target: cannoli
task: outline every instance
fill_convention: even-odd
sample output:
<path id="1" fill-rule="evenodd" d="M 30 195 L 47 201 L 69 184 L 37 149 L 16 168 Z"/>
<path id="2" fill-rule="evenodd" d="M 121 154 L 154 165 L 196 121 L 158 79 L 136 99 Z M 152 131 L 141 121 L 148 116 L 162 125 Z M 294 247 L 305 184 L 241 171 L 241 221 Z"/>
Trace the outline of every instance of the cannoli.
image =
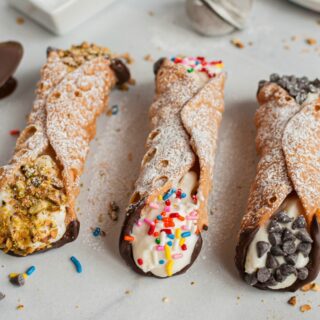
<path id="1" fill-rule="evenodd" d="M 22 132 L 17 141 L 15 151 L 10 163 L 0 169 L 0 247 L 4 252 L 19 256 L 23 256 L 63 245 L 77 238 L 79 230 L 79 224 L 75 210 L 75 200 L 79 191 L 79 179 L 82 172 L 90 141 L 95 136 L 95 124 L 97 116 L 102 112 L 107 102 L 110 91 L 116 84 L 120 84 L 129 79 L 129 71 L 121 61 L 113 56 L 107 48 L 100 47 L 84 43 L 79 46 L 72 46 L 70 50 L 48 49 L 46 63 L 42 68 L 40 81 L 37 88 L 36 97 L 26 128 Z"/>
<path id="2" fill-rule="evenodd" d="M 127 264 L 140 274 L 162 278 L 185 272 L 193 263 L 199 254 L 202 244 L 201 231 L 208 229 L 208 198 L 212 183 L 212 177 L 218 130 L 224 108 L 224 89 L 225 75 L 222 71 L 223 65 L 221 61 L 208 62 L 204 57 L 190 58 L 175 57 L 171 59 L 161 59 L 153 66 L 156 77 L 156 97 L 150 109 L 152 130 L 148 137 L 146 145 L 148 149 L 143 159 L 140 173 L 127 212 L 120 238 L 120 252 Z"/>
<path id="3" fill-rule="evenodd" d="M 247 211 L 242 220 L 236 252 L 235 262 L 241 276 L 248 284 L 261 289 L 288 291 L 294 291 L 315 279 L 319 271 L 320 263 L 320 232 L 319 228 L 320 190 L 320 85 L 320 80 L 309 81 L 307 77 L 282 76 L 272 74 L 269 81 L 261 81 L 257 96 L 260 106 L 256 114 L 255 121 L 257 129 L 256 145 L 260 158 L 255 179 L 251 187 Z"/>

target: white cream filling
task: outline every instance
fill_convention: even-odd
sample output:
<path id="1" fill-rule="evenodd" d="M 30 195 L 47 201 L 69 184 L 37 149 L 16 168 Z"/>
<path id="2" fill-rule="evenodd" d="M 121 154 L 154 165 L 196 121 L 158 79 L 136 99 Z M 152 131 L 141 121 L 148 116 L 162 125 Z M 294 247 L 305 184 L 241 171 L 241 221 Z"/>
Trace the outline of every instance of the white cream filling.
<path id="1" fill-rule="evenodd" d="M 254 272 L 258 269 L 266 266 L 267 253 L 265 253 L 260 259 L 257 254 L 257 242 L 262 241 L 269 242 L 268 237 L 268 233 L 267 229 L 268 225 L 268 221 L 267 223 L 260 227 L 258 231 L 251 242 L 248 249 L 247 254 L 245 265 L 245 272 L 250 274 Z M 291 196 L 286 199 L 281 207 L 281 210 L 285 210 L 287 212 L 288 216 L 295 219 L 299 216 L 303 214 L 303 208 L 298 197 L 296 196 Z M 291 286 L 297 279 L 297 275 L 291 274 L 283 281 L 274 286 L 268 287 L 271 289 L 278 289 L 285 288 Z M 304 257 L 302 253 L 299 252 L 295 266 L 297 268 L 301 268 L 306 266 L 309 261 L 309 257 Z M 291 231 L 296 232 L 292 228 L 293 221 L 285 224 L 286 228 Z M 280 264 L 285 263 L 284 257 L 276 257 L 276 258 Z M 295 244 L 296 246 L 301 242 L 299 239 L 295 239 Z"/>
<path id="2" fill-rule="evenodd" d="M 48 242 L 52 243 L 56 242 L 62 238 L 66 231 L 65 219 L 66 217 L 66 206 L 60 206 L 60 211 L 49 212 L 45 211 L 38 214 L 38 219 L 44 221 L 49 220 L 56 224 L 57 232 L 57 236 L 54 238 L 50 238 Z M 10 193 L 4 191 L 0 191 L 0 206 L 2 206 L 2 201 L 6 201 L 6 208 L 9 212 L 10 216 L 14 214 L 14 210 L 10 203 Z M 35 249 L 42 247 L 48 243 L 38 242 L 30 243 L 25 247 L 18 248 L 22 250 L 28 247 Z M 48 226 L 44 226 L 40 229 L 46 233 L 50 230 Z M 9 224 L 9 231 L 12 235 L 15 232 Z"/>
<path id="3" fill-rule="evenodd" d="M 171 213 L 177 213 L 186 219 L 183 222 L 175 217 L 174 221 L 175 226 L 170 228 L 164 226 L 163 221 L 159 221 L 156 225 L 155 232 L 159 232 L 160 246 L 163 246 L 170 241 L 173 245 L 170 248 L 170 259 L 173 261 L 172 266 L 172 274 L 177 273 L 191 262 L 191 257 L 199 237 L 196 233 L 197 229 L 198 212 L 199 204 L 195 204 L 192 198 L 192 192 L 197 186 L 197 176 L 195 172 L 188 172 L 181 180 L 178 187 L 187 195 L 184 199 L 177 199 L 174 193 L 169 199 L 171 203 L 171 209 L 167 216 Z M 156 276 L 161 277 L 168 277 L 167 266 L 168 256 L 164 250 L 157 250 L 158 245 L 155 241 L 156 237 L 147 234 L 150 227 L 144 220 L 154 221 L 165 209 L 164 201 L 157 200 L 153 202 L 159 208 L 151 208 L 148 204 L 142 209 L 139 225 L 134 225 L 132 232 L 133 239 L 132 246 L 133 257 L 136 263 L 145 273 L 150 272 Z M 160 232 L 161 229 L 171 229 L 173 235 L 176 235 L 176 230 L 180 228 L 182 233 L 190 231 L 191 235 L 184 238 L 188 250 L 182 250 L 180 243 L 181 238 L 170 239 L 165 232 Z M 138 259 L 142 259 L 143 264 L 139 264 Z"/>

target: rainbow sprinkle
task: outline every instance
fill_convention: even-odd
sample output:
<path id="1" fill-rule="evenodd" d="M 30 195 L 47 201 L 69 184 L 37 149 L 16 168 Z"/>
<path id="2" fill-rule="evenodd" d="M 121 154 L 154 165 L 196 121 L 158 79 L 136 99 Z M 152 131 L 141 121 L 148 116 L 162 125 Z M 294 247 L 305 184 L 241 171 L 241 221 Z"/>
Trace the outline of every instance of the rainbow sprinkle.
<path id="1" fill-rule="evenodd" d="M 196 233 L 198 216 L 197 207 L 191 208 L 188 212 L 182 211 L 177 203 L 179 204 L 181 200 L 186 198 L 187 194 L 180 189 L 171 188 L 162 195 L 158 196 L 157 200 L 148 203 L 154 218 L 144 216 L 140 219 L 141 223 L 137 227 L 145 226 L 147 235 L 153 237 L 152 244 L 147 255 L 143 253 L 141 257 L 152 257 L 144 262 L 142 258 L 136 259 L 137 265 L 148 268 L 149 261 L 152 261 L 152 265 L 156 266 L 163 265 L 167 276 L 172 276 L 174 264 L 174 260 L 181 259 L 184 257 L 184 251 L 188 250 L 187 239 Z M 129 235 L 125 235 L 124 240 L 131 242 L 134 240 L 134 236 Z M 194 205 L 198 204 L 196 196 L 191 196 L 191 203 Z M 159 212 L 153 212 L 155 208 Z"/>
<path id="2" fill-rule="evenodd" d="M 202 72 L 206 73 L 209 78 L 216 76 L 216 74 L 221 72 L 224 67 L 223 61 L 219 60 L 207 61 L 205 57 L 197 56 L 199 57 L 182 57 L 178 56 L 176 57 L 172 57 L 170 60 L 176 64 L 180 64 L 184 66 L 187 70 L 188 73 L 192 73 L 196 71 L 198 72 Z"/>

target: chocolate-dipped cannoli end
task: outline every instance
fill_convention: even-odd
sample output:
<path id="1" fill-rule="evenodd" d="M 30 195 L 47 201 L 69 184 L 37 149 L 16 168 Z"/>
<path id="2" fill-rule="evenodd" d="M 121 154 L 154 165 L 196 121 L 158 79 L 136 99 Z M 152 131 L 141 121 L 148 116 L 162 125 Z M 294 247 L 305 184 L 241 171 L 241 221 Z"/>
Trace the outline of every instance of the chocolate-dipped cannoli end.
<path id="1" fill-rule="evenodd" d="M 140 201 L 130 205 L 127 211 L 124 225 L 123 225 L 119 241 L 119 247 L 120 253 L 122 257 L 128 266 L 132 268 L 135 272 L 142 275 L 147 276 L 153 277 L 162 279 L 170 276 L 168 275 L 164 277 L 156 275 L 150 271 L 144 272 L 137 264 L 134 259 L 133 255 L 132 246 L 132 242 L 134 241 L 134 237 L 131 235 L 134 224 L 139 223 L 141 212 L 146 204 L 145 199 L 140 200 Z M 198 239 L 194 247 L 193 254 L 192 252 L 190 263 L 188 264 L 179 271 L 171 275 L 179 275 L 185 273 L 191 266 L 197 258 L 201 250 L 202 246 L 202 238 L 200 233 Z"/>
<path id="2" fill-rule="evenodd" d="M 156 76 L 158 72 L 164 62 L 166 58 L 162 57 L 163 58 L 160 58 L 154 63 L 153 68 L 154 73 Z"/>
<path id="3" fill-rule="evenodd" d="M 111 69 L 115 72 L 118 82 L 117 80 L 117 85 L 121 85 L 129 81 L 130 79 L 130 72 L 127 66 L 126 66 L 122 60 L 116 58 L 111 60 L 111 66 L 110 64 Z"/>
<path id="4" fill-rule="evenodd" d="M 164 278 L 184 273 L 193 263 L 199 254 L 202 244 L 202 239 L 197 224 L 199 203 L 192 198 L 194 187 L 197 182 L 197 174 L 191 170 L 181 179 L 181 189 L 170 188 L 163 195 L 151 200 L 144 198 L 129 206 L 120 238 L 120 252 L 123 258 L 132 269 L 140 274 L 162 278 Z"/>
<path id="5" fill-rule="evenodd" d="M 66 226 L 66 218 L 68 214 L 67 196 L 60 176 L 58 167 L 49 155 L 43 155 L 34 160 L 30 160 L 19 167 L 15 173 L 11 183 L 1 186 L 0 191 L 0 248 L 5 252 L 11 253 L 15 255 L 23 256 L 60 246 L 75 239 L 78 235 L 79 223 L 76 221 L 72 221 Z"/>
<path id="6" fill-rule="evenodd" d="M 0 99 L 4 98 L 8 96 L 16 89 L 17 85 L 17 81 L 13 78 L 13 74 L 14 74 L 22 58 L 23 54 L 23 49 L 22 45 L 18 42 L 13 41 L 4 42 L 0 43 Z"/>
<path id="7" fill-rule="evenodd" d="M 235 262 L 241 276 L 247 283 L 260 289 L 265 289 L 281 291 L 295 291 L 305 284 L 311 282 L 317 277 L 320 266 L 320 231 L 318 219 L 315 214 L 309 228 L 303 214 L 301 213 L 302 207 L 298 200 L 297 196 L 291 196 L 285 202 L 283 206 L 264 224 L 255 228 L 244 230 L 240 235 L 239 242 L 236 251 L 236 255 Z"/>

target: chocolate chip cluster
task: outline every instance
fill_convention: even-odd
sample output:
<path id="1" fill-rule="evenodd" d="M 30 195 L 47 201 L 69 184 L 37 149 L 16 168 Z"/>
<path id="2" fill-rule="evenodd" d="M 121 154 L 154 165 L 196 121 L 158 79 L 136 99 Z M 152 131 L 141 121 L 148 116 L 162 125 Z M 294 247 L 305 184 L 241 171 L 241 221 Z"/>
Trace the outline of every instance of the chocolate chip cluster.
<path id="1" fill-rule="evenodd" d="M 297 103 L 302 104 L 306 100 L 309 93 L 320 93 L 320 79 L 310 80 L 306 77 L 296 77 L 292 75 L 290 76 L 280 76 L 275 73 L 270 75 L 270 79 L 269 81 L 277 84 L 287 91 L 296 101 Z M 263 80 L 259 82 L 259 90 L 264 84 L 268 82 L 268 81 Z"/>
<path id="2" fill-rule="evenodd" d="M 248 284 L 253 285 L 259 284 L 260 286 L 271 287 L 283 282 L 289 275 L 293 274 L 300 280 L 305 280 L 308 276 L 309 272 L 306 267 L 298 268 L 296 266 L 300 252 L 304 257 L 308 257 L 311 251 L 313 241 L 306 228 L 306 223 L 305 218 L 301 215 L 295 219 L 288 216 L 287 212 L 283 211 L 280 211 L 272 217 L 267 229 L 268 235 L 268 242 L 264 241 L 260 241 L 256 243 L 257 256 L 260 258 L 266 254 L 266 266 L 251 274 L 246 274 L 245 279 Z M 290 222 L 291 224 L 291 229 L 287 227 Z"/>

